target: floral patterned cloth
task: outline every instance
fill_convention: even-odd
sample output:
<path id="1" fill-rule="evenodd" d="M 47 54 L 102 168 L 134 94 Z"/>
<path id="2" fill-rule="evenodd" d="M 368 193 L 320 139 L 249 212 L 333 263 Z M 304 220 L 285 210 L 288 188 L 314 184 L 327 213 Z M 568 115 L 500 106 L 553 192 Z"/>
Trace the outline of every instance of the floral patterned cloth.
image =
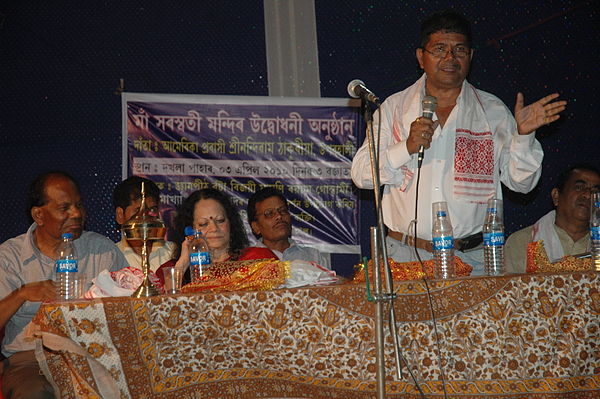
<path id="1" fill-rule="evenodd" d="M 434 279 L 434 259 L 424 261 L 422 265 L 419 261 L 403 262 L 395 262 L 392 258 L 388 258 L 388 262 L 392 275 L 393 281 L 404 281 L 421 279 L 426 277 L 430 279 Z M 469 276 L 473 269 L 471 266 L 463 261 L 459 257 L 455 257 L 455 272 L 457 277 L 464 277 Z M 365 278 L 364 263 L 354 265 L 355 272 L 352 281 L 357 282 L 364 282 Z M 374 264 L 371 258 L 368 262 L 369 281 L 373 282 Z M 385 265 L 380 265 L 381 271 L 381 275 L 384 276 L 384 269 Z"/>
<path id="2" fill-rule="evenodd" d="M 376 389 L 374 330 L 374 305 L 365 300 L 365 287 L 360 284 L 341 284 L 330 286 L 267 291 L 184 294 L 147 298 L 106 298 L 83 302 L 44 304 L 34 320 L 44 333 L 44 340 L 56 350 L 43 350 L 42 367 L 59 390 L 61 398 L 98 398 L 102 381 L 96 378 L 100 368 L 118 392 L 114 397 L 129 398 L 224 398 L 247 399 L 261 397 L 350 398 L 374 398 Z M 426 396 L 442 398 L 444 385 L 449 397 L 475 398 L 598 398 L 600 394 L 600 272 L 580 272 L 469 278 L 436 282 L 409 281 L 397 283 L 396 315 L 402 352 Z M 404 365 L 403 380 L 394 375 L 392 339 L 386 336 L 387 398 L 418 398 L 418 392 Z M 83 350 L 60 350 L 60 340 L 67 339 Z M 431 294 L 437 330 L 431 320 L 428 290 Z M 446 377 L 445 385 L 440 382 L 440 364 Z"/>
<path id="3" fill-rule="evenodd" d="M 203 276 L 200 281 L 190 283 L 184 286 L 181 291 L 185 293 L 190 293 L 206 291 L 219 292 L 242 290 L 244 291 L 253 290 L 268 290 L 281 286 L 290 275 L 290 262 L 268 259 L 254 260 L 221 262 L 213 264 L 207 275 Z"/>
<path id="4" fill-rule="evenodd" d="M 579 258 L 569 255 L 565 256 L 552 263 L 549 259 L 542 240 L 530 242 L 527 247 L 527 254 L 526 271 L 529 273 L 554 272 L 566 271 L 589 270 L 593 270 L 593 262 L 591 257 L 585 258 Z"/>

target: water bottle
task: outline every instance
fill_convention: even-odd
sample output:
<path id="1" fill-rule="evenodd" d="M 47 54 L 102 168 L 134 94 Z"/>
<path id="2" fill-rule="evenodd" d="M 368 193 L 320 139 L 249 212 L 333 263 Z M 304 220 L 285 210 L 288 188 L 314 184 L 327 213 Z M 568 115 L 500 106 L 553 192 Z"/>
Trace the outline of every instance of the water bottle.
<path id="1" fill-rule="evenodd" d="M 504 245 L 505 239 L 503 221 L 503 204 L 501 199 L 493 198 L 488 201 L 486 214 L 483 226 L 484 260 L 484 266 L 485 274 L 491 276 L 505 275 L 504 250 Z"/>
<path id="2" fill-rule="evenodd" d="M 447 208 L 446 202 L 437 202 L 432 204 L 433 212 L 433 216 L 432 239 L 433 243 L 434 273 L 434 278 L 439 279 L 447 279 L 455 277 L 454 242 L 453 231 Z"/>
<path id="3" fill-rule="evenodd" d="M 591 192 L 591 204 L 590 211 L 591 209 L 590 222 L 591 250 L 593 261 L 593 269 L 600 272 L 600 191 L 596 189 Z"/>
<path id="4" fill-rule="evenodd" d="M 189 225 L 185 230 L 185 236 L 193 236 L 193 237 L 189 245 L 190 249 L 190 274 L 192 282 L 196 282 L 208 275 L 211 264 L 211 258 L 207 242 L 200 231 L 194 231 Z"/>
<path id="5" fill-rule="evenodd" d="M 70 233 L 64 233 L 62 236 L 62 242 L 59 248 L 59 257 L 56 262 L 56 274 L 59 287 L 59 298 L 63 300 L 77 299 L 77 290 L 78 264 L 77 257 L 73 241 L 73 235 Z"/>

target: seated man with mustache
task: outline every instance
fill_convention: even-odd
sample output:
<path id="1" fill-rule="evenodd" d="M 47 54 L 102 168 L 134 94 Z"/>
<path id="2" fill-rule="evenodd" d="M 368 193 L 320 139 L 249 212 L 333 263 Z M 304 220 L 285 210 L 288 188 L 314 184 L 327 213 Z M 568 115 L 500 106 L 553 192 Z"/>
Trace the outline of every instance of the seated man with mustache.
<path id="1" fill-rule="evenodd" d="M 506 269 L 508 273 L 524 273 L 526 268 L 527 247 L 530 242 L 543 240 L 543 245 L 550 262 L 555 262 L 566 255 L 573 255 L 590 251 L 590 191 L 600 186 L 600 172 L 594 165 L 580 164 L 569 168 L 561 174 L 551 192 L 551 196 L 555 209 L 541 218 L 533 225 L 513 233 L 508 239 L 505 246 Z"/>
<path id="2" fill-rule="evenodd" d="M 5 357 L 2 378 L 2 394 L 8 398 L 51 398 L 55 396 L 52 387 L 41 372 L 34 354 L 35 342 L 26 339 L 24 329 L 37 312 L 42 302 L 58 300 L 58 290 L 56 281 L 55 262 L 59 256 L 59 250 L 63 233 L 72 233 L 78 260 L 78 273 L 86 276 L 88 283 L 103 270 L 116 271 L 127 264 L 121 252 L 111 240 L 99 234 L 83 230 L 85 211 L 79 188 L 74 179 L 65 172 L 56 171 L 39 175 L 30 185 L 28 199 L 28 210 L 32 224 L 26 233 L 8 240 L 0 245 L 0 328 L 5 326 L 5 335 L 2 345 L 2 353 Z"/>
<path id="3" fill-rule="evenodd" d="M 286 198 L 278 191 L 271 187 L 265 187 L 253 194 L 249 199 L 247 209 L 248 221 L 256 238 L 261 241 L 256 245 L 262 245 L 268 248 L 276 254 L 280 260 L 297 260 L 312 261 L 324 267 L 330 269 L 330 263 L 327 257 L 314 248 L 301 246 L 294 242 L 291 237 L 292 233 L 291 215 L 288 206 Z"/>

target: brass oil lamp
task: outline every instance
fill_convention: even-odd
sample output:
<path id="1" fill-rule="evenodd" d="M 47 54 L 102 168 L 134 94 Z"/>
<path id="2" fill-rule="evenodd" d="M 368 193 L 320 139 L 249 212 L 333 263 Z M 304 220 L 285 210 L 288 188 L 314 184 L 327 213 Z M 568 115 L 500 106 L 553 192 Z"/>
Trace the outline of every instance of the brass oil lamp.
<path id="1" fill-rule="evenodd" d="M 142 263 L 142 269 L 144 274 L 144 278 L 141 284 L 131 296 L 138 298 L 160 295 L 149 279 L 150 268 L 149 257 L 153 241 L 163 240 L 166 232 L 166 228 L 164 223 L 159 216 L 152 215 L 146 207 L 146 199 L 144 182 L 141 182 L 141 203 L 140 207 L 134 216 L 129 219 L 122 227 L 123 234 L 128 243 L 133 247 L 142 243 L 142 249 L 141 253 Z"/>

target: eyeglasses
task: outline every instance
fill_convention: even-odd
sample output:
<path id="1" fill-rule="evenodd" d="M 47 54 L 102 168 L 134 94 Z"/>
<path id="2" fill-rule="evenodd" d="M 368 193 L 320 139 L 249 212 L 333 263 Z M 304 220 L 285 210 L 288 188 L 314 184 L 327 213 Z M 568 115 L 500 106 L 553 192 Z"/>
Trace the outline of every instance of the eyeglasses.
<path id="1" fill-rule="evenodd" d="M 458 59 L 466 58 L 471 52 L 471 49 L 465 46 L 460 45 L 452 48 L 448 50 L 448 47 L 444 45 L 436 45 L 431 51 L 423 47 L 422 49 L 430 54 L 436 58 L 442 59 L 446 58 L 449 53 L 452 53 L 453 56 Z"/>
<path id="2" fill-rule="evenodd" d="M 580 182 L 576 182 L 573 188 L 575 192 L 587 192 L 589 193 L 600 190 L 600 185 L 590 185 Z"/>
<path id="3" fill-rule="evenodd" d="M 270 219 L 274 218 L 277 214 L 281 215 L 282 216 L 289 215 L 289 210 L 287 207 L 283 206 L 276 209 L 268 209 L 262 213 L 258 213 L 259 215 L 263 215 L 265 218 Z"/>

